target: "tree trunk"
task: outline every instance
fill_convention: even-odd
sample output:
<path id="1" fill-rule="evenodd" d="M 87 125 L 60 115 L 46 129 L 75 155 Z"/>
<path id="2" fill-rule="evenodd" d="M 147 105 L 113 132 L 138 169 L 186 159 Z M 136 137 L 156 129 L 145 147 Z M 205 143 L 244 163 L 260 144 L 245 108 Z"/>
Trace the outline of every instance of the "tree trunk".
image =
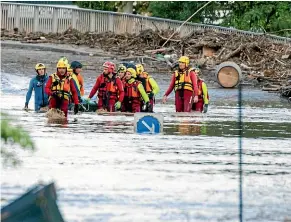
<path id="1" fill-rule="evenodd" d="M 127 1 L 125 6 L 123 7 L 123 11 L 124 13 L 128 13 L 132 14 L 133 12 L 133 3 L 135 2 L 131 1 Z"/>

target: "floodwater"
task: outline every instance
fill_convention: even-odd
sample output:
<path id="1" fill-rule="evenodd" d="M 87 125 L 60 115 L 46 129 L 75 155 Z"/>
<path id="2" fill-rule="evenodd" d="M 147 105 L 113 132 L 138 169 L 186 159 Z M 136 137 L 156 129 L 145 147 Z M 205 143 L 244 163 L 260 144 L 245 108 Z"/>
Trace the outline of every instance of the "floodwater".
<path id="1" fill-rule="evenodd" d="M 164 115 L 164 133 L 160 135 L 139 135 L 134 133 L 133 116 L 124 116 L 98 115 L 94 113 L 81 113 L 77 115 L 70 114 L 69 119 L 70 123 L 66 125 L 48 125 L 44 114 L 23 111 L 25 96 L 30 77 L 18 74 L 1 73 L 1 109 L 15 117 L 18 123 L 29 132 L 36 144 L 38 150 L 33 153 L 20 151 L 16 154 L 23 162 L 19 168 L 2 168 L 1 187 L 2 204 L 9 202 L 39 181 L 46 182 L 55 181 L 57 187 L 58 205 L 66 221 L 204 221 L 238 221 L 238 187 L 238 126 L 237 89 L 228 90 L 222 89 L 210 89 L 211 104 L 207 114 L 194 113 L 190 114 L 178 114 L 174 113 L 173 94 L 169 97 L 168 103 L 164 105 L 160 101 L 169 81 L 169 76 L 154 75 L 161 87 L 161 92 L 158 97 L 155 112 Z M 244 221 L 283 221 L 287 218 L 291 218 L 291 118 L 290 105 L 277 95 L 247 88 L 243 93 L 243 118 L 244 124 L 243 143 L 243 185 Z M 93 82 L 86 83 L 86 92 L 90 91 Z M 29 106 L 33 109 L 33 97 Z M 77 123 L 71 122 L 77 117 Z"/>

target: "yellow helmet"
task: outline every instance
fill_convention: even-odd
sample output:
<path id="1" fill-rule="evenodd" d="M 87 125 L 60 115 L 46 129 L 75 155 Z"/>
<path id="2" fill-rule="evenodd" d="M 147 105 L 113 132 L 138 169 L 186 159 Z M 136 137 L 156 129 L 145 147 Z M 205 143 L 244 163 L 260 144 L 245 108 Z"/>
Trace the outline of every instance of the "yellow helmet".
<path id="1" fill-rule="evenodd" d="M 42 63 L 38 63 L 37 65 L 36 63 L 35 70 L 46 69 L 45 65 Z"/>
<path id="2" fill-rule="evenodd" d="M 64 56 L 62 57 L 57 61 L 64 61 L 64 62 L 69 64 L 69 63 L 68 59 Z"/>
<path id="3" fill-rule="evenodd" d="M 137 75 L 136 71 L 132 68 L 128 68 L 126 71 L 126 72 L 130 72 L 132 77 L 135 78 L 137 77 Z"/>
<path id="4" fill-rule="evenodd" d="M 125 66 L 121 64 L 121 65 L 118 66 L 118 72 L 126 72 L 126 67 Z"/>
<path id="5" fill-rule="evenodd" d="M 138 75 L 142 73 L 143 71 L 144 73 L 144 68 L 142 64 L 137 64 L 136 67 L 136 71 Z"/>
<path id="6" fill-rule="evenodd" d="M 189 57 L 185 56 L 181 56 L 179 59 L 179 62 L 187 64 L 186 65 L 186 67 L 188 67 L 190 62 L 190 61 Z"/>
<path id="7" fill-rule="evenodd" d="M 68 68 L 68 64 L 63 61 L 64 60 L 59 60 L 57 64 L 57 68 Z"/>

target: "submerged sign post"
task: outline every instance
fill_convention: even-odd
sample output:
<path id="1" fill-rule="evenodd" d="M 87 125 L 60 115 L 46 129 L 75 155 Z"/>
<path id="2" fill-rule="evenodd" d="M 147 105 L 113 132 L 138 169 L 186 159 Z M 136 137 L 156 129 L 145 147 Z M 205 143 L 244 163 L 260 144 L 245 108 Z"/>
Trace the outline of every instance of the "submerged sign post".
<path id="1" fill-rule="evenodd" d="M 162 133 L 163 131 L 163 115 L 159 114 L 151 113 L 135 113 L 134 118 L 134 129 L 136 133 L 147 134 L 155 134 Z"/>

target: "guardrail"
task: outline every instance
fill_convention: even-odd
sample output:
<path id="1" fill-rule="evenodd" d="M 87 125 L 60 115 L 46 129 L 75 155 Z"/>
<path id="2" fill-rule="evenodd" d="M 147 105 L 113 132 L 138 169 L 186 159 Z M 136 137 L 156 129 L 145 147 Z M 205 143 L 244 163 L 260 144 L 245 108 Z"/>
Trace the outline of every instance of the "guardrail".
<path id="1" fill-rule="evenodd" d="M 95 10 L 69 8 L 45 5 L 14 3 L 1 2 L 1 28 L 8 30 L 12 30 L 16 27 L 21 31 L 31 32 L 58 33 L 63 32 L 71 26 L 81 32 L 104 32 L 111 31 L 118 34 L 126 33 L 137 34 L 141 31 L 147 29 L 156 29 L 157 26 L 160 29 L 165 29 L 169 28 L 173 29 L 177 28 L 184 22 L 166 19 L 129 14 Z M 225 32 L 249 36 L 254 36 L 265 35 L 262 33 L 258 33 L 211 25 L 192 23 L 187 22 L 181 29 L 180 32 L 181 37 L 187 35 L 196 30 L 212 30 L 220 32 Z M 269 34 L 265 37 L 275 42 L 286 43 L 291 43 L 291 38 L 277 36 Z"/>

